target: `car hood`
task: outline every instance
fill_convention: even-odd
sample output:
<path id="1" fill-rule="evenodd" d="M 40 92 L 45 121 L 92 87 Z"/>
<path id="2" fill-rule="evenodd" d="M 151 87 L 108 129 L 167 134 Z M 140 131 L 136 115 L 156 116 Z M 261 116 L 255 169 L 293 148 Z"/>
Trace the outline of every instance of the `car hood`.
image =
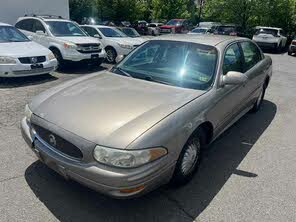
<path id="1" fill-rule="evenodd" d="M 117 43 L 121 44 L 132 45 L 140 45 L 146 40 L 144 40 L 140 38 L 132 38 L 128 37 L 126 38 L 113 38 L 112 40 Z"/>
<path id="2" fill-rule="evenodd" d="M 91 37 L 85 36 L 81 36 L 79 37 L 58 37 L 58 39 L 63 41 L 70 42 L 76 44 L 83 44 L 98 43 L 100 44 L 101 43 L 98 39 Z"/>
<path id="3" fill-rule="evenodd" d="M 14 42 L 4 43 L 0 43 L 0 56 L 8 56 L 16 58 L 20 57 L 24 57 L 41 56 L 47 56 L 50 52 L 48 49 L 32 41 L 28 41 L 30 42 Z"/>
<path id="4" fill-rule="evenodd" d="M 190 101 L 204 93 L 203 91 L 179 88 L 113 74 L 109 72 L 102 72 L 102 73 L 79 79 L 62 85 L 43 93 L 35 98 L 30 105 L 34 114 L 62 128 L 97 144 L 109 147 L 120 148 L 124 149 L 132 142 L 141 135 L 163 119 Z"/>

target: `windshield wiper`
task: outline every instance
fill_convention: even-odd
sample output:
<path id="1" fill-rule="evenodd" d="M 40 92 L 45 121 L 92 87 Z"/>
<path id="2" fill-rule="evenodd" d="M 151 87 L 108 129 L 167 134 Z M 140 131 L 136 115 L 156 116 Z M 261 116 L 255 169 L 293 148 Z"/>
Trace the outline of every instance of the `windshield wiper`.
<path id="1" fill-rule="evenodd" d="M 114 70 L 115 72 L 117 70 L 124 75 L 128 77 L 134 78 L 133 77 L 133 76 L 121 68 L 119 67 L 115 67 Z"/>
<path id="2" fill-rule="evenodd" d="M 149 75 L 146 76 L 142 79 L 149 81 L 158 83 L 168 85 L 173 85 L 173 84 L 168 82 L 156 79 L 151 76 L 147 76 Z"/>

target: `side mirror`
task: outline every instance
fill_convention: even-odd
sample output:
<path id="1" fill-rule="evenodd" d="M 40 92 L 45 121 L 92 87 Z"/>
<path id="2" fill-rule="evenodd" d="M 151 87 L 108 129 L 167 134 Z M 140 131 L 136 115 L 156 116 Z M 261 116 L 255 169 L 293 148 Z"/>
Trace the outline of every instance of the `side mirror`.
<path id="1" fill-rule="evenodd" d="M 222 85 L 239 85 L 244 83 L 248 80 L 247 76 L 242 73 L 234 71 L 229 71 L 227 74 L 222 77 Z"/>
<path id="2" fill-rule="evenodd" d="M 95 33 L 94 38 L 102 39 L 102 37 L 100 35 L 96 34 Z"/>
<path id="3" fill-rule="evenodd" d="M 31 40 L 33 40 L 33 36 L 29 35 L 30 36 L 27 36 L 29 40 L 33 41 Z"/>
<path id="4" fill-rule="evenodd" d="M 125 57 L 124 55 L 118 55 L 116 59 L 116 63 L 120 63 Z"/>
<path id="5" fill-rule="evenodd" d="M 38 35 L 46 36 L 45 35 L 47 34 L 41 30 L 37 30 L 36 33 Z"/>

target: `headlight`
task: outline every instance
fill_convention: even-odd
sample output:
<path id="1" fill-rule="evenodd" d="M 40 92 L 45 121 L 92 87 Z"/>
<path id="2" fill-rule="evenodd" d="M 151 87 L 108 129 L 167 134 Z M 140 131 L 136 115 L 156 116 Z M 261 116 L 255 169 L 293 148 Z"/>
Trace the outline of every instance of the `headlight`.
<path id="1" fill-rule="evenodd" d="M 120 44 L 119 45 L 120 47 L 128 49 L 133 49 L 133 46 L 132 45 Z"/>
<path id="2" fill-rule="evenodd" d="M 56 59 L 55 55 L 51 52 L 52 53 L 48 54 L 48 58 L 49 60 L 53 60 Z"/>
<path id="3" fill-rule="evenodd" d="M 167 150 L 166 149 L 161 147 L 157 148 L 148 149 L 142 150 L 122 150 L 110 148 L 99 146 L 97 146 L 94 150 L 94 158 L 100 163 L 105 164 L 111 166 L 123 168 L 135 168 L 158 159 L 166 155 L 167 154 Z"/>
<path id="4" fill-rule="evenodd" d="M 33 114 L 29 107 L 28 103 L 25 107 L 25 115 L 27 122 L 30 122 L 32 115 Z"/>
<path id="5" fill-rule="evenodd" d="M 12 57 L 4 56 L 0 56 L 0 64 L 16 64 L 16 59 Z"/>
<path id="6" fill-rule="evenodd" d="M 67 43 L 64 43 L 64 48 L 69 49 L 77 49 L 77 45 L 73 43 L 69 42 L 65 42 Z"/>

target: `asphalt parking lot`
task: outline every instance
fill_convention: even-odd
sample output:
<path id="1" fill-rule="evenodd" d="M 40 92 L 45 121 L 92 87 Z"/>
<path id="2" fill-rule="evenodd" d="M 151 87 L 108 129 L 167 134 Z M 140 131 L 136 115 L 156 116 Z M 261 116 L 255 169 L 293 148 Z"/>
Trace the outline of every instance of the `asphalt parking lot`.
<path id="1" fill-rule="evenodd" d="M 262 108 L 257 114 L 248 114 L 222 135 L 210 148 L 206 153 L 199 171 L 189 184 L 181 188 L 175 188 L 168 186 L 163 187 L 139 199 L 129 200 L 114 200 L 99 194 L 74 182 L 66 181 L 58 175 L 39 162 L 22 139 L 19 124 L 24 112 L 24 107 L 31 97 L 53 86 L 76 77 L 99 71 L 104 68 L 93 69 L 86 67 L 70 67 L 63 73 L 56 73 L 52 76 L 45 76 L 5 80 L 0 82 L 0 221 L 128 221 L 170 221 L 174 222 L 193 221 L 296 221 L 296 133 L 296 89 L 296 58 L 281 54 L 272 55 L 274 63 L 274 74 Z"/>

